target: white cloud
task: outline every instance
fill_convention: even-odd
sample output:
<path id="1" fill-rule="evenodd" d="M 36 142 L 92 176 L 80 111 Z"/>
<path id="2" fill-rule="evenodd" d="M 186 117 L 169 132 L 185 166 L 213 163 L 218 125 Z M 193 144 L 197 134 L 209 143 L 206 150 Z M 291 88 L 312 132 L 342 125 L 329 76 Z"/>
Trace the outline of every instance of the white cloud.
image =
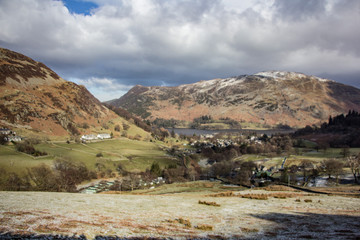
<path id="1" fill-rule="evenodd" d="M 84 84 L 94 93 L 106 88 L 106 81 L 110 81 L 112 88 L 124 92 L 131 86 L 138 84 L 151 85 L 174 85 L 212 78 L 254 73 L 264 70 L 277 69 L 302 72 L 315 75 L 324 73 L 336 76 L 340 74 L 355 75 L 359 74 L 360 56 L 360 33 L 357 29 L 360 22 L 360 1 L 354 0 L 337 1 L 333 0 L 256 0 L 237 1 L 231 0 L 174 0 L 170 1 L 156 0 L 92 0 L 100 6 L 87 16 L 70 13 L 61 1 L 43 0 L 0 0 L 0 45 L 25 54 L 45 63 L 66 79 L 85 79 Z"/>
<path id="2" fill-rule="evenodd" d="M 106 101 L 114 99 L 124 94 L 134 86 L 130 85 L 125 85 L 120 83 L 114 79 L 105 78 L 101 78 L 91 77 L 92 78 L 85 79 L 71 78 L 70 80 L 78 84 L 83 85 L 98 98 L 102 101 Z"/>

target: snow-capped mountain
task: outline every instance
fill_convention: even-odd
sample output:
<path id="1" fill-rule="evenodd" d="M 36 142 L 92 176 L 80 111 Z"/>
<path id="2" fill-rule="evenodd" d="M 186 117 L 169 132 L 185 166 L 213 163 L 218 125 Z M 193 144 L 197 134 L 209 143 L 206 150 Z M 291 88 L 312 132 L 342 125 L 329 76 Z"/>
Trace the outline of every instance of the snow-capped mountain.
<path id="1" fill-rule="evenodd" d="M 360 110 L 360 90 L 354 87 L 346 85 L 330 80 L 294 72 L 267 71 L 249 75 L 245 75 L 223 79 L 216 79 L 172 87 L 147 87 L 138 85 L 134 87 L 124 96 L 110 102 L 113 105 L 122 107 L 146 119 L 153 119 L 157 118 L 183 120 L 191 121 L 195 118 L 205 115 L 211 115 L 214 119 L 229 118 L 243 122 L 259 123 L 274 126 L 278 124 L 285 124 L 295 127 L 301 127 L 318 123 L 327 120 L 329 116 L 348 112 L 349 109 Z"/>

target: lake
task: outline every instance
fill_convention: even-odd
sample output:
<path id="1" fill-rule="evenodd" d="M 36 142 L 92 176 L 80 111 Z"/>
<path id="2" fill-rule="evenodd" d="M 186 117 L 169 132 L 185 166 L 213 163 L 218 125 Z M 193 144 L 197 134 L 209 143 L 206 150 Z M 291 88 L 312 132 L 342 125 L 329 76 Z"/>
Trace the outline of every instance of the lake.
<path id="1" fill-rule="evenodd" d="M 250 133 L 265 134 L 269 136 L 273 135 L 274 134 L 279 134 L 284 133 L 282 134 L 292 133 L 296 131 L 295 129 L 291 130 L 274 129 L 266 130 L 245 129 L 232 129 L 212 130 L 202 130 L 198 129 L 180 128 L 166 128 L 169 132 L 173 131 L 177 134 L 182 134 L 188 136 L 192 136 L 195 134 L 199 136 L 199 135 L 203 135 L 221 133 Z"/>

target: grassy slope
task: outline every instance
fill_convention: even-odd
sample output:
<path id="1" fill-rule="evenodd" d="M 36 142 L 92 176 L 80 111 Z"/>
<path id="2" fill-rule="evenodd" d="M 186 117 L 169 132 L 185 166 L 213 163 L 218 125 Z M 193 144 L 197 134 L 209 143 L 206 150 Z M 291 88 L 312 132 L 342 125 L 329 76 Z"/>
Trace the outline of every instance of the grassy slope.
<path id="1" fill-rule="evenodd" d="M 26 168 L 32 167 L 42 163 L 50 165 L 58 157 L 66 158 L 71 160 L 84 162 L 87 167 L 91 170 L 95 170 L 95 163 L 102 163 L 107 168 L 114 170 L 120 162 L 127 170 L 134 171 L 142 171 L 150 167 L 153 162 L 158 162 L 163 167 L 173 162 L 171 158 L 167 156 L 165 152 L 156 143 L 132 140 L 124 138 L 111 140 L 102 141 L 85 144 L 72 143 L 68 144 L 64 143 L 44 143 L 34 146 L 38 150 L 48 152 L 49 155 L 45 157 L 36 158 L 16 151 L 14 146 L 0 146 L 0 154 L 1 158 L 0 163 L 0 168 L 18 173 L 25 172 Z M 96 154 L 101 152 L 104 157 L 96 157 Z"/>

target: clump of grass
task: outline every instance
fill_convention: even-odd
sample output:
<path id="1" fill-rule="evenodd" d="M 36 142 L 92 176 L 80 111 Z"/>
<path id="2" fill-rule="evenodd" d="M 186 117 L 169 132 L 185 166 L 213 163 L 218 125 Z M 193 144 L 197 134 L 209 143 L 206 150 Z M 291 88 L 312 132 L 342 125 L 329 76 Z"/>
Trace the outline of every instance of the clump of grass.
<path id="1" fill-rule="evenodd" d="M 296 194 L 290 193 L 273 193 L 269 195 L 272 196 L 272 197 L 282 199 L 291 198 L 295 196 L 296 196 Z"/>
<path id="2" fill-rule="evenodd" d="M 301 200 L 300 199 L 296 199 L 295 202 L 301 202 Z"/>
<path id="3" fill-rule="evenodd" d="M 227 191 L 229 192 L 224 192 L 208 195 L 211 197 L 231 197 L 236 195 L 231 191 Z"/>
<path id="4" fill-rule="evenodd" d="M 313 201 L 310 199 L 304 199 L 304 202 L 308 203 Z"/>
<path id="5" fill-rule="evenodd" d="M 286 196 L 274 196 L 274 198 L 282 199 L 286 199 Z"/>
<path id="6" fill-rule="evenodd" d="M 48 233 L 55 232 L 53 231 L 58 232 L 61 230 L 61 229 L 52 224 L 48 225 L 41 225 L 37 226 L 34 230 L 37 232 Z"/>
<path id="7" fill-rule="evenodd" d="M 199 200 L 198 203 L 201 204 L 205 205 L 212 206 L 220 207 L 220 204 L 218 204 L 215 202 L 208 202 Z"/>
<path id="8" fill-rule="evenodd" d="M 192 226 L 191 222 L 187 219 L 179 218 L 180 219 L 175 219 L 175 221 L 179 223 L 180 224 L 186 225 L 184 226 L 190 228 L 192 227 Z"/>
<path id="9" fill-rule="evenodd" d="M 246 198 L 260 200 L 268 200 L 268 196 L 265 194 L 245 194 L 240 196 L 243 198 Z"/>
<path id="10" fill-rule="evenodd" d="M 287 191 L 296 192 L 300 192 L 300 190 L 296 190 L 290 187 L 279 185 L 271 185 L 267 186 L 261 189 L 263 189 L 267 191 Z"/>
<path id="11" fill-rule="evenodd" d="M 205 224 L 200 224 L 202 225 L 195 226 L 195 228 L 200 230 L 207 231 L 212 231 L 213 230 L 213 226 Z"/>
<path id="12" fill-rule="evenodd" d="M 257 229 L 255 229 L 243 227 L 241 229 L 242 232 L 247 233 L 252 233 L 260 231 Z"/>

